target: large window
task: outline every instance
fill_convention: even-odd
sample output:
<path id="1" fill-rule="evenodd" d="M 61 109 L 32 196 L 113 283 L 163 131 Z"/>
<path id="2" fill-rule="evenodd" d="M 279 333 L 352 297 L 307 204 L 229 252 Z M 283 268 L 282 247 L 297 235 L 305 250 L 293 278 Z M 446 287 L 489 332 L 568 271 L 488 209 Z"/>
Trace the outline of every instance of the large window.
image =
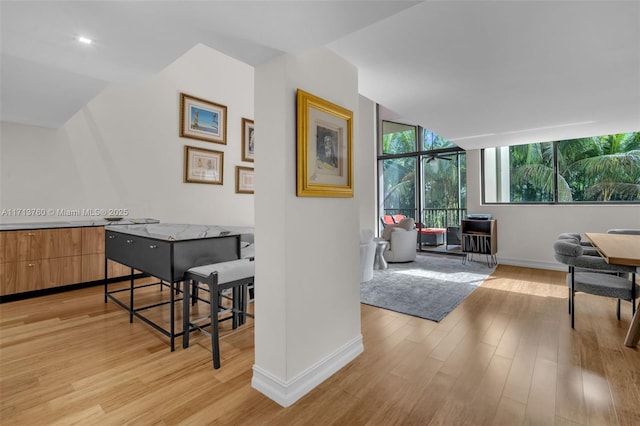
<path id="1" fill-rule="evenodd" d="M 403 124 L 384 121 L 382 124 L 382 154 L 396 154 L 411 153 L 416 151 L 417 131 L 416 127 Z"/>
<path id="2" fill-rule="evenodd" d="M 634 132 L 569 140 L 485 149 L 483 151 L 483 194 L 485 203 L 577 203 L 581 202 L 596 203 L 610 202 L 625 203 L 636 203 L 640 201 L 640 132 Z"/>
<path id="3" fill-rule="evenodd" d="M 381 160 L 382 167 L 383 197 L 382 203 L 385 210 L 385 214 L 401 214 L 409 217 L 416 218 L 417 205 L 416 202 L 416 159 L 413 157 L 402 157 Z"/>
<path id="4" fill-rule="evenodd" d="M 382 168 L 382 203 L 386 214 L 399 214 L 415 218 L 417 210 L 416 187 L 416 178 L 417 162 L 414 154 L 417 147 L 417 127 L 399 123 L 382 121 L 382 138 L 380 163 Z"/>
<path id="5" fill-rule="evenodd" d="M 466 171 L 465 152 L 452 143 L 425 128 L 404 124 L 382 121 L 382 137 L 378 159 L 380 176 L 380 215 L 388 214 L 392 215 L 401 214 L 413 218 L 425 227 L 445 228 L 458 226 L 466 210 Z"/>
<path id="6" fill-rule="evenodd" d="M 447 154 L 435 155 L 421 155 L 422 169 L 422 214 L 421 221 L 427 228 L 446 228 L 452 226 L 458 226 L 466 213 L 466 156 L 464 152 L 452 152 Z"/>
<path id="7" fill-rule="evenodd" d="M 423 134 L 423 146 L 422 151 L 428 151 L 441 149 L 448 148 L 457 148 L 457 146 L 451 142 L 428 129 L 423 129 L 422 136 Z"/>

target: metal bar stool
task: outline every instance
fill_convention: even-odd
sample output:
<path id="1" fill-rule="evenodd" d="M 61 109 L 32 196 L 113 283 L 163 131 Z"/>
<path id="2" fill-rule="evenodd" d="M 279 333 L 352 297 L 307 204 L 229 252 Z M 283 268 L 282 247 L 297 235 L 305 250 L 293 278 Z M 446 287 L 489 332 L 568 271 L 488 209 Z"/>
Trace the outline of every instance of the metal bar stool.
<path id="1" fill-rule="evenodd" d="M 211 340 L 214 369 L 218 369 L 220 365 L 219 334 L 218 330 L 220 306 L 220 296 L 223 290 L 232 289 L 232 300 L 231 317 L 234 329 L 245 322 L 246 317 L 255 318 L 247 312 L 247 291 L 249 286 L 253 286 L 255 271 L 255 262 L 251 259 L 241 259 L 190 268 L 185 274 L 185 279 L 183 303 L 183 348 L 187 348 L 189 344 L 189 332 L 199 330 L 205 334 L 211 336 Z M 190 320 L 190 307 L 191 289 L 198 285 L 198 282 L 208 286 L 210 311 L 208 317 Z M 199 325 L 195 323 L 210 318 L 210 323 Z M 203 329 L 211 324 L 211 333 Z"/>

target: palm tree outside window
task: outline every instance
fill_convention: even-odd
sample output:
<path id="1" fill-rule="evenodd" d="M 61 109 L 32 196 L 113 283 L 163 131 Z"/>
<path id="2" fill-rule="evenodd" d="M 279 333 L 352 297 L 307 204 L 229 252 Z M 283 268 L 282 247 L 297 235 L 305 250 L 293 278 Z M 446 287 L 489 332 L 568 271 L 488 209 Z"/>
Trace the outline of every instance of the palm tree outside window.
<path id="1" fill-rule="evenodd" d="M 640 201 L 640 132 L 633 132 L 559 141 L 483 149 L 483 195 L 485 203 L 636 203 Z"/>

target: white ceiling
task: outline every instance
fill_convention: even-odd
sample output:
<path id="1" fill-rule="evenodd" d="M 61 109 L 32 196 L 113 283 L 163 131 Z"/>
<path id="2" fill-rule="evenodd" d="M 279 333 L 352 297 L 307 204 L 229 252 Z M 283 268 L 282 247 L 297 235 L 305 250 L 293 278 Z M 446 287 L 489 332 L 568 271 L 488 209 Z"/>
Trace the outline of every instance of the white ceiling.
<path id="1" fill-rule="evenodd" d="M 640 130 L 640 1 L 411 1 L 119 1 L 1 1 L 0 6 L 1 40 L 1 120 L 58 128 L 108 84 L 135 84 L 160 71 L 199 42 L 254 66 L 283 53 L 298 53 L 324 45 L 358 67 L 361 94 L 383 105 L 388 118 L 425 126 L 466 149 L 483 147 Z M 81 34 L 96 40 L 91 46 L 78 44 L 74 38 Z"/>

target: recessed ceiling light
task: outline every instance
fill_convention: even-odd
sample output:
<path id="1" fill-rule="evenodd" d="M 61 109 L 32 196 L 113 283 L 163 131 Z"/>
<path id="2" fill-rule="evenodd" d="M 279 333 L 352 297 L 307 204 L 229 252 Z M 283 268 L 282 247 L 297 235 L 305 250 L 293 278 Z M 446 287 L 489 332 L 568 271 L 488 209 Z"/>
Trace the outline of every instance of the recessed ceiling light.
<path id="1" fill-rule="evenodd" d="M 86 37 L 82 36 L 78 36 L 77 38 L 77 42 L 78 41 L 81 43 L 89 45 L 92 43 L 92 40 Z"/>

